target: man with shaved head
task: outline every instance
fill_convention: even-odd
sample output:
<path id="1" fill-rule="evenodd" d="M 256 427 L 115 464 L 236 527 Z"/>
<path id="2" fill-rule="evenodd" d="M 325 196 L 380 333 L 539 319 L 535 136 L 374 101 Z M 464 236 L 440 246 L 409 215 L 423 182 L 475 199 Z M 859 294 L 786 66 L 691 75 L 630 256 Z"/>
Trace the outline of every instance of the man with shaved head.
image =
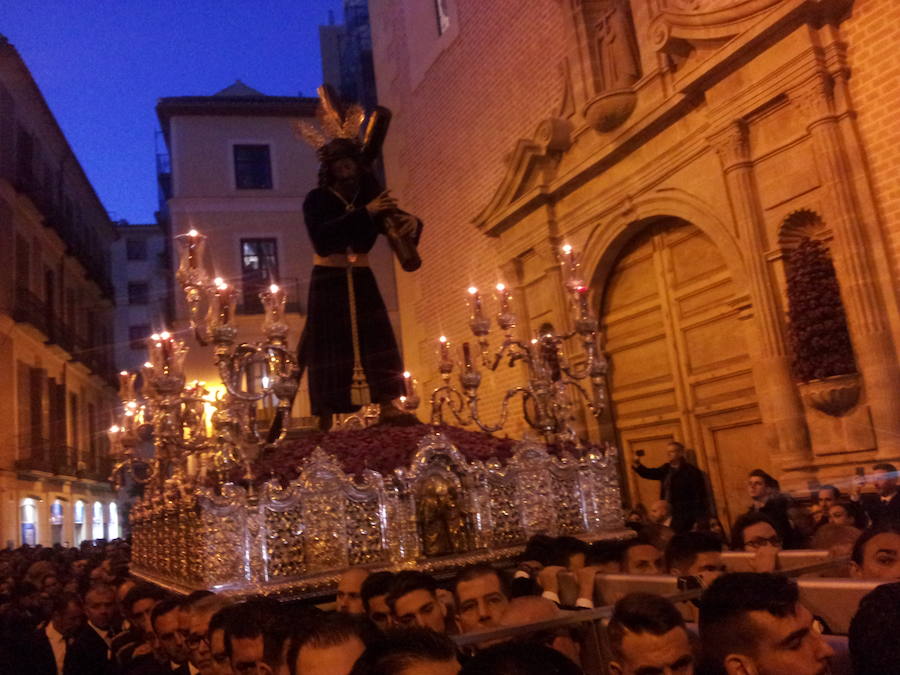
<path id="1" fill-rule="evenodd" d="M 362 585 L 369 575 L 369 571 L 360 567 L 351 567 L 342 574 L 338 583 L 336 598 L 336 608 L 338 612 L 358 616 L 365 616 L 365 609 L 361 594 Z"/>

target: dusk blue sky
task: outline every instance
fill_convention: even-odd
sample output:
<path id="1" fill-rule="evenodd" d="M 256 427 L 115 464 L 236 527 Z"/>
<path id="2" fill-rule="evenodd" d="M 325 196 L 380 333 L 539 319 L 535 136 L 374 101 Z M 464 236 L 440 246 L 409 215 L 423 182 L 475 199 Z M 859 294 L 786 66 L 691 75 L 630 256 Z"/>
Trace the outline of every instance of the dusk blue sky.
<path id="1" fill-rule="evenodd" d="M 313 95 L 322 80 L 317 26 L 328 23 L 328 10 L 333 10 L 338 24 L 342 17 L 342 0 L 6 0 L 0 13 L 0 30 L 19 51 L 93 185 L 112 217 L 136 223 L 152 222 L 157 203 L 155 156 L 157 122 L 154 107 L 160 97 L 188 95 L 211 95 L 238 79 L 268 95 Z"/>

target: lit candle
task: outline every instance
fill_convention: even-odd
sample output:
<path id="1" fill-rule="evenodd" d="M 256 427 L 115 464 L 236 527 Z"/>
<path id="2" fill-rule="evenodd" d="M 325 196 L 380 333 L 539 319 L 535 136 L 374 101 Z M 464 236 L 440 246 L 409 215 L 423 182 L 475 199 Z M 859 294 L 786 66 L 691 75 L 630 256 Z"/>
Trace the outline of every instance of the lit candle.
<path id="1" fill-rule="evenodd" d="M 410 371 L 404 371 L 403 374 L 404 387 L 405 397 L 411 398 L 413 394 L 412 391 L 412 379 Z"/>
<path id="2" fill-rule="evenodd" d="M 188 266 L 192 269 L 197 269 L 199 265 L 198 254 L 198 250 L 199 232 L 192 227 L 187 234 L 188 235 L 187 244 L 187 254 Z"/>
<path id="3" fill-rule="evenodd" d="M 233 320 L 236 301 L 235 297 L 234 288 L 225 283 L 223 279 L 217 277 L 214 281 L 214 288 L 210 294 L 209 327 L 212 329 L 229 326 Z"/>
<path id="4" fill-rule="evenodd" d="M 502 283 L 497 283 L 496 288 L 499 295 L 500 307 L 500 315 L 506 314 L 509 312 L 509 308 L 511 296 L 509 289 Z"/>
<path id="5" fill-rule="evenodd" d="M 119 372 L 119 396 L 121 400 L 128 401 L 136 398 L 134 390 L 134 386 L 136 375 L 124 370 Z"/>
<path id="6" fill-rule="evenodd" d="M 473 319 L 481 319 L 483 315 L 482 304 L 480 294 L 477 287 L 472 286 L 467 289 L 470 296 L 470 301 L 471 315 Z"/>
<path id="7" fill-rule="evenodd" d="M 450 353 L 450 343 L 446 337 L 442 335 L 439 338 L 439 350 L 440 360 L 443 362 L 448 362 L 451 360 Z"/>

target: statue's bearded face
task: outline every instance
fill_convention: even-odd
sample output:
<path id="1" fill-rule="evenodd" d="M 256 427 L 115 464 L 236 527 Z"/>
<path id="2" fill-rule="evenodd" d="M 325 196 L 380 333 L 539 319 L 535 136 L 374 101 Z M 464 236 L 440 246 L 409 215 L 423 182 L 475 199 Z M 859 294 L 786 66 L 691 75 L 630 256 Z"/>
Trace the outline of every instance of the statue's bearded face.
<path id="1" fill-rule="evenodd" d="M 338 182 L 352 180 L 357 178 L 359 174 L 359 165 L 354 159 L 347 157 L 334 160 L 330 165 L 330 172 L 333 179 Z"/>

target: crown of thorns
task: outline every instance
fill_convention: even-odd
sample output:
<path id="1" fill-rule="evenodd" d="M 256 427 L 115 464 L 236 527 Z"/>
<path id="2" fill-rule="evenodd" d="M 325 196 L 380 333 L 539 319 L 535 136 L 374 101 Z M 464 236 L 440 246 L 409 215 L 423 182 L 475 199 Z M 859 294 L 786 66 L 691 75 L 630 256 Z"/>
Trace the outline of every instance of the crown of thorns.
<path id="1" fill-rule="evenodd" d="M 363 108 L 357 104 L 351 104 L 342 112 L 329 86 L 323 85 L 318 88 L 319 104 L 316 113 L 318 125 L 302 120 L 298 121 L 295 126 L 297 136 L 315 149 L 321 162 L 332 161 L 339 158 L 359 156 L 363 147 L 359 141 L 359 132 L 366 118 Z"/>

